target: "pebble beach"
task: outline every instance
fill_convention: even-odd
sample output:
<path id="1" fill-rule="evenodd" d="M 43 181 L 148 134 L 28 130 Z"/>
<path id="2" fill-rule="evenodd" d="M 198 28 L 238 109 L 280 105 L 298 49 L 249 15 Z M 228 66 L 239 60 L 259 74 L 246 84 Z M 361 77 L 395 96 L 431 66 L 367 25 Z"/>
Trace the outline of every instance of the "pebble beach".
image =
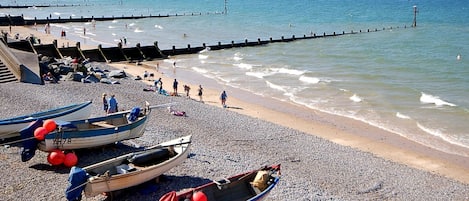
<path id="1" fill-rule="evenodd" d="M 119 79 L 120 84 L 84 83 L 68 81 L 62 81 L 58 84 L 35 85 L 24 83 L 8 83 L 0 85 L 0 119 L 36 112 L 70 104 L 89 100 L 93 101 L 92 117 L 104 115 L 101 103 L 101 93 L 115 94 L 120 110 L 126 110 L 136 106 L 144 106 L 146 100 L 152 105 L 174 103 L 173 109 L 187 112 L 187 117 L 172 116 L 165 107 L 154 109 L 151 114 L 144 135 L 140 138 L 93 149 L 77 150 L 79 161 L 77 166 L 82 167 L 129 152 L 140 147 L 144 147 L 187 135 L 192 135 L 192 145 L 189 156 L 183 164 L 172 169 L 161 177 L 158 182 L 152 181 L 136 187 L 116 192 L 112 198 L 116 200 L 157 200 L 166 192 L 199 186 L 213 180 L 234 175 L 272 164 L 282 164 L 282 177 L 277 187 L 273 189 L 267 200 L 277 201 L 292 200 L 469 200 L 469 185 L 434 173 L 406 166 L 348 146 L 343 146 L 313 135 L 279 125 L 227 109 L 200 102 L 183 96 L 165 96 L 143 90 L 148 84 L 135 80 L 131 74 L 128 78 Z M 0 200 L 66 200 L 64 194 L 68 181 L 69 167 L 48 165 L 46 158 L 47 154 L 38 150 L 34 159 L 24 163 L 20 160 L 20 143 L 0 146 Z M 83 200 L 105 200 L 111 198 L 101 195 Z M 112 66 L 102 65 L 109 70 L 113 70 Z"/>

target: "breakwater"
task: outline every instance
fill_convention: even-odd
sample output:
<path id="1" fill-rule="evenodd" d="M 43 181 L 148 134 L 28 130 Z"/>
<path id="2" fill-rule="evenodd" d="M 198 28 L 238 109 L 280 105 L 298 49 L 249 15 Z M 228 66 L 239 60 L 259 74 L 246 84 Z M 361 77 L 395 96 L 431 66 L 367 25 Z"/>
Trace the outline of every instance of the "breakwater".
<path id="1" fill-rule="evenodd" d="M 65 45 L 59 46 L 56 40 L 51 44 L 34 44 L 34 41 L 27 40 L 7 42 L 9 47 L 38 54 L 59 58 L 67 57 L 67 56 L 101 62 L 115 62 L 126 61 L 130 62 L 145 61 L 156 59 L 163 59 L 169 56 L 188 54 L 194 54 L 206 49 L 212 50 L 219 50 L 233 48 L 261 46 L 273 43 L 286 42 L 292 42 L 300 40 L 325 38 L 326 37 L 335 37 L 353 34 L 357 34 L 370 33 L 401 28 L 405 29 L 409 27 L 405 25 L 404 27 L 393 27 L 377 29 L 371 29 L 346 32 L 344 31 L 337 33 L 338 32 L 326 33 L 324 32 L 320 34 L 312 33 L 309 35 L 304 35 L 299 37 L 294 35 L 290 37 L 270 38 L 267 40 L 262 40 L 259 38 L 253 42 L 246 39 L 242 42 L 223 43 L 219 42 L 215 45 L 208 46 L 204 43 L 200 46 L 192 46 L 188 43 L 187 47 L 177 48 L 173 45 L 171 49 L 161 50 L 158 46 L 157 40 L 153 45 L 142 46 L 138 42 L 135 47 L 123 47 L 120 42 L 116 47 L 103 47 L 100 45 L 95 49 L 91 49 L 81 50 L 79 41 L 75 46 L 69 46 L 65 47 Z"/>
<path id="2" fill-rule="evenodd" d="M 0 26 L 16 26 L 33 25 L 53 23 L 80 23 L 96 21 L 101 21 L 124 20 L 134 19 L 151 18 L 174 17 L 189 16 L 199 16 L 204 14 L 208 15 L 213 14 L 224 14 L 222 13 L 211 13 L 209 12 L 205 13 L 197 12 L 199 13 L 167 14 L 163 14 L 151 15 L 153 14 L 146 15 L 140 14 L 142 15 L 118 16 L 107 16 L 75 17 L 75 18 L 71 16 L 67 18 L 58 17 L 54 18 L 50 14 L 50 16 L 44 19 L 39 19 L 36 17 L 33 19 L 25 19 L 24 16 L 16 16 L 6 15 L 0 17 Z"/>
<path id="3" fill-rule="evenodd" d="M 34 5 L 1 5 L 0 3 L 0 9 L 12 9 L 29 8 L 37 8 L 54 7 L 69 7 L 78 6 L 82 6 L 84 5 L 76 4 L 52 4 Z M 85 6 L 89 6 L 87 5 L 85 4 Z"/>

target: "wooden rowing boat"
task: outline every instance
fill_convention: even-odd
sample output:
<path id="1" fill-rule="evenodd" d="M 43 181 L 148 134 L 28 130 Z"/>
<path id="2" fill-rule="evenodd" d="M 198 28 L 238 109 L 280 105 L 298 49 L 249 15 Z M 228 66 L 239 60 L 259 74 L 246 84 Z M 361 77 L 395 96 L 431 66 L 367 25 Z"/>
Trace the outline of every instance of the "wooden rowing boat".
<path id="1" fill-rule="evenodd" d="M 73 167 L 70 172 L 69 179 L 70 184 L 66 191 L 66 196 L 68 200 L 80 199 L 83 189 L 86 197 L 90 197 L 95 196 L 104 192 L 110 192 L 138 185 L 155 178 L 161 175 L 176 166 L 180 164 L 188 157 L 191 140 L 191 135 L 171 140 L 138 152 L 126 154 L 115 158 L 94 164 L 83 168 Z"/>
<path id="2" fill-rule="evenodd" d="M 166 194 L 160 198 L 160 201 L 183 201 L 188 200 L 225 201 L 256 201 L 263 200 L 276 185 L 279 181 L 280 177 L 280 164 L 276 165 L 268 166 L 262 168 L 227 178 L 220 180 L 211 182 L 195 188 L 184 190 L 179 192 L 173 191 Z"/>
<path id="3" fill-rule="evenodd" d="M 97 147 L 100 146 L 114 143 L 119 141 L 142 137 L 151 110 L 146 108 L 142 111 L 138 106 L 130 110 L 114 113 L 99 117 L 68 122 L 57 121 L 58 128 L 53 132 L 46 135 L 44 140 L 39 142 L 38 148 L 43 151 L 50 151 L 55 149 L 68 150 Z"/>
<path id="4" fill-rule="evenodd" d="M 19 116 L 0 120 L 0 139 L 2 139 L 19 136 L 19 131 L 28 126 L 32 122 L 38 119 L 46 120 L 47 119 L 53 119 L 57 120 L 70 121 L 87 118 L 91 113 L 91 101 L 86 101 L 86 102 L 64 106 L 59 108 L 52 109 L 31 114 L 27 115 Z"/>

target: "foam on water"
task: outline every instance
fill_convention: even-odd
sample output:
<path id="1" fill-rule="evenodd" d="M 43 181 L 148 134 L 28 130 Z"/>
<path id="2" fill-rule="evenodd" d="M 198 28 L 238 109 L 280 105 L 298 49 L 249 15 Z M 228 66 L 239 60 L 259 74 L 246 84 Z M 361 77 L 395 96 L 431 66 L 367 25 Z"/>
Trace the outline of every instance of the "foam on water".
<path id="1" fill-rule="evenodd" d="M 262 79 L 263 77 L 269 75 L 263 72 L 246 72 L 245 74 L 248 76 L 256 77 L 257 78 Z"/>
<path id="2" fill-rule="evenodd" d="M 397 112 L 396 115 L 396 117 L 403 119 L 412 119 L 410 117 L 401 113 Z"/>
<path id="3" fill-rule="evenodd" d="M 357 95 L 358 94 L 352 94 L 354 95 L 349 98 L 349 99 L 353 101 L 354 102 L 358 102 L 356 103 L 361 102 L 362 102 L 362 98 Z"/>
<path id="4" fill-rule="evenodd" d="M 242 69 L 244 69 L 249 70 L 253 68 L 253 65 L 251 64 L 244 63 L 241 63 L 237 64 L 233 64 L 233 65 Z"/>
<path id="5" fill-rule="evenodd" d="M 274 84 L 268 81 L 265 81 L 265 82 L 267 85 L 269 87 L 276 90 L 283 92 L 287 92 L 287 91 L 286 87 Z"/>
<path id="6" fill-rule="evenodd" d="M 421 94 L 420 101 L 421 103 L 428 104 L 435 104 L 437 106 L 445 106 L 443 105 L 450 106 L 456 106 L 456 105 L 445 101 L 441 99 L 439 98 L 441 97 L 430 95 L 431 94 L 426 94 L 422 92 Z"/>
<path id="7" fill-rule="evenodd" d="M 321 80 L 318 78 L 314 77 L 310 77 L 302 75 L 303 76 L 300 76 L 299 80 L 309 84 L 318 84 Z"/>
<path id="8" fill-rule="evenodd" d="M 305 71 L 303 70 L 290 69 L 286 68 L 272 68 L 271 70 L 274 72 L 286 74 L 297 75 L 301 75 L 305 73 Z"/>

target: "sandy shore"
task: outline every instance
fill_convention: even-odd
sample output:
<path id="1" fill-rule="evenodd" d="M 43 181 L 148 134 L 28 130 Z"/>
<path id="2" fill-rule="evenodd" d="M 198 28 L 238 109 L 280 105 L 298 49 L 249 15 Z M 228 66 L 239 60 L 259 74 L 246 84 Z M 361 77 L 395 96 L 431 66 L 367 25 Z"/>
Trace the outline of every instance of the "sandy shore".
<path id="1" fill-rule="evenodd" d="M 151 117 L 154 125 L 149 126 L 144 137 L 136 141 L 142 144 L 155 142 L 192 132 L 195 136 L 194 155 L 181 167 L 169 173 L 182 177 L 186 176 L 203 178 L 213 178 L 228 173 L 235 173 L 267 163 L 280 162 L 284 165 L 284 177 L 279 187 L 273 192 L 271 200 L 288 200 L 289 196 L 299 200 L 323 199 L 342 200 L 425 200 L 425 198 L 467 200 L 469 180 L 469 162 L 467 158 L 440 152 L 412 142 L 388 132 L 353 120 L 326 114 L 299 106 L 254 95 L 241 90 L 222 86 L 201 76 L 176 68 L 175 74 L 170 62 L 152 61 L 139 66 L 127 63 L 111 63 L 114 68 L 123 69 L 132 76 L 142 75 L 145 70 L 155 75 L 151 80 L 146 80 L 144 85 L 138 81 L 128 80 L 119 86 L 96 84 L 86 86 L 85 94 L 79 93 L 81 83 L 67 83 L 43 86 L 45 93 L 52 93 L 46 101 L 29 93 L 40 90 L 41 86 L 30 86 L 19 83 L 1 86 L 3 96 L 0 100 L 4 111 L 2 118 L 34 111 L 40 107 L 27 107 L 28 101 L 43 101 L 41 107 L 45 108 L 93 97 L 96 110 L 95 115 L 100 114 L 99 94 L 103 91 L 116 93 L 119 101 L 128 107 L 137 100 L 152 99 L 152 103 L 163 103 L 169 101 L 180 102 L 179 108 L 189 113 L 187 120 L 173 117 L 163 111 Z M 58 188 L 64 188 L 67 170 L 37 166 L 45 161 L 36 159 L 25 165 L 15 161 L 13 153 L 17 153 L 17 147 L 7 148 L 3 147 L 0 156 L 3 160 L 0 164 L 2 175 L 12 174 L 8 169 L 18 165 L 18 171 L 31 171 Z M 164 88 L 171 92 L 174 77 L 179 80 L 179 97 L 167 97 L 148 92 L 141 92 L 145 85 L 153 85 L 153 79 L 163 78 Z M 6 200 L 12 200 L 21 193 L 18 189 L 30 190 L 26 185 L 28 178 L 7 179 L 2 181 L 1 193 L 7 196 Z M 14 27 L 22 36 L 32 33 L 43 41 L 52 41 L 55 37 L 20 27 Z M 31 88 L 18 96 L 26 100 L 18 101 L 19 106 L 12 105 L 14 87 Z M 222 90 L 228 91 L 228 108 L 221 108 L 219 95 Z M 203 99 L 205 104 L 200 104 L 196 95 L 199 83 L 204 87 Z M 186 83 L 191 87 L 190 95 L 191 99 L 184 98 L 183 87 Z M 151 195 L 160 195 L 170 188 L 176 186 L 173 182 Z M 50 197 L 44 193 L 38 199 L 61 198 L 54 194 Z M 138 196 L 127 195 L 122 199 L 138 200 Z M 155 68 L 156 62 L 160 63 L 159 73 Z M 66 98 L 53 92 L 66 93 Z M 90 162 L 85 160 L 78 165 L 83 165 Z M 15 183 L 15 187 L 7 187 L 11 183 Z M 51 181 L 51 177 L 61 181 Z M 409 193 L 405 189 L 412 189 Z"/>
<path id="2" fill-rule="evenodd" d="M 380 157 L 410 166 L 449 177 L 469 184 L 469 158 L 442 152 L 411 141 L 397 135 L 355 120 L 324 113 L 301 106 L 287 103 L 263 97 L 244 91 L 230 87 L 222 86 L 199 75 L 176 68 L 176 74 L 170 62 L 156 61 L 151 61 L 139 66 L 126 63 L 114 63 L 110 65 L 136 76 L 143 76 L 144 70 L 155 75 L 154 79 L 162 78 L 164 89 L 172 92 L 173 80 L 180 77 L 184 80 L 179 80 L 179 95 L 184 96 L 182 85 L 189 85 L 191 89 L 191 98 L 198 100 L 197 93 L 198 85 L 201 84 L 204 88 L 203 99 L 205 103 L 222 108 L 219 97 L 222 90 L 226 90 L 229 97 L 227 101 L 228 109 L 246 115 L 298 130 L 313 135 L 321 137 L 341 145 L 348 146 L 364 151 L 372 153 Z M 467 149 L 455 147 L 456 151 L 467 153 Z M 153 85 L 153 79 L 145 81 L 148 85 Z M 159 72 L 156 71 L 156 63 L 160 65 Z M 200 80 L 197 84 L 194 80 Z M 184 82 L 187 79 L 191 81 Z"/>

